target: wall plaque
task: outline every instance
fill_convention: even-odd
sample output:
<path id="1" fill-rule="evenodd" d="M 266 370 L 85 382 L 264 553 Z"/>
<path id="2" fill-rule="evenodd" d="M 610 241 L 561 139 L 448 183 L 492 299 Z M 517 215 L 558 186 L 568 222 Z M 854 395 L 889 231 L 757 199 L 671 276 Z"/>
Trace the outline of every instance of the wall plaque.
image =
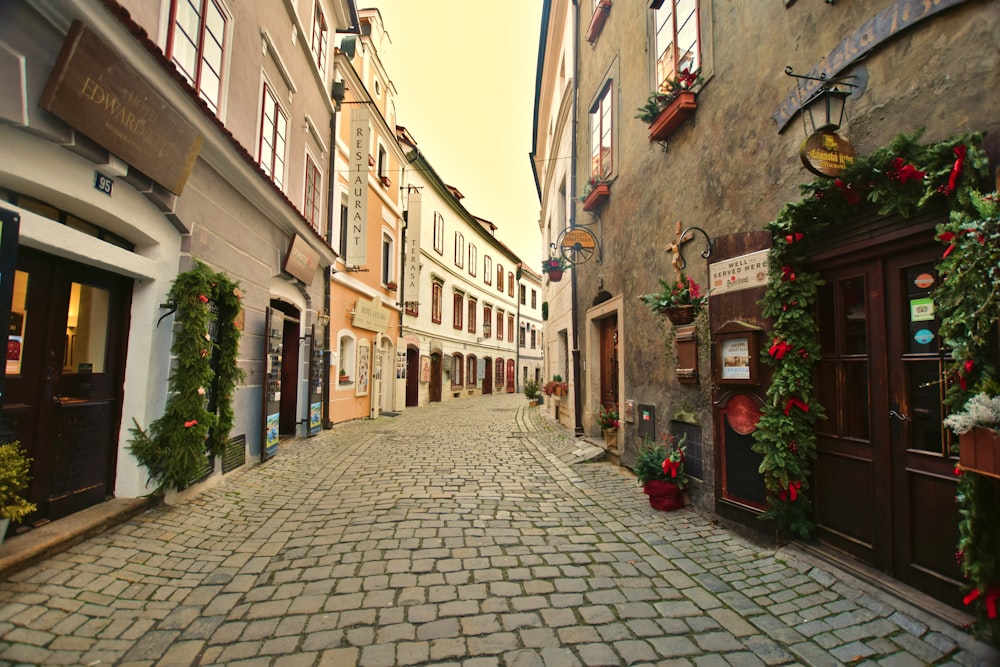
<path id="1" fill-rule="evenodd" d="M 40 106 L 138 169 L 175 195 L 180 195 L 192 170 L 203 140 L 202 136 L 159 95 L 148 83 L 80 21 L 74 20 L 39 101 Z"/>
<path id="2" fill-rule="evenodd" d="M 319 255 L 301 235 L 294 234 L 284 260 L 283 269 L 309 286 L 312 282 L 318 267 Z"/>

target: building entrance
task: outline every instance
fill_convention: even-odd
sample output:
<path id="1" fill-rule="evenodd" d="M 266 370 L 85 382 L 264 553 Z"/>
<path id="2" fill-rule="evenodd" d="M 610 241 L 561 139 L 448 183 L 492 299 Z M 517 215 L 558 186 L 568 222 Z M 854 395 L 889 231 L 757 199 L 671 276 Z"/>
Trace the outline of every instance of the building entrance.
<path id="1" fill-rule="evenodd" d="M 30 520 L 56 519 L 93 505 L 113 496 L 132 288 L 133 280 L 22 247 L 19 251 L 12 304 L 6 367 L 6 393 L 3 404 L 3 419 L 33 460 L 28 498 L 39 506 Z"/>

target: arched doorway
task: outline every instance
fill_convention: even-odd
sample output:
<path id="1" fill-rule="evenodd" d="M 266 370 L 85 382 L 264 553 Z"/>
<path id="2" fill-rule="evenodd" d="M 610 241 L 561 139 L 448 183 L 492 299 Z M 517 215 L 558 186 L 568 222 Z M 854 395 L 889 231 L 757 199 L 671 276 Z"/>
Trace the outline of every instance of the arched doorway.
<path id="1" fill-rule="evenodd" d="M 287 303 L 277 300 L 271 300 L 271 307 L 283 314 L 283 323 L 281 331 L 281 348 L 279 418 L 279 433 L 281 437 L 295 437 L 299 422 L 298 405 L 299 360 L 300 356 L 300 314 L 298 309 Z"/>
<path id="2" fill-rule="evenodd" d="M 485 357 L 483 361 L 485 370 L 483 380 L 482 391 L 483 395 L 492 394 L 493 392 L 493 381 L 492 364 L 493 360 L 489 357 Z"/>
<path id="3" fill-rule="evenodd" d="M 507 362 L 506 381 L 506 389 L 507 393 L 514 393 L 516 386 L 516 373 L 515 360 L 510 358 Z"/>
<path id="4" fill-rule="evenodd" d="M 431 353 L 430 375 L 429 384 L 429 402 L 441 402 L 442 392 L 442 356 L 440 352 Z"/>
<path id="5" fill-rule="evenodd" d="M 407 358 L 406 398 L 405 407 L 417 407 L 419 404 L 420 361 L 420 357 L 419 352 L 416 348 L 408 347 L 406 352 Z"/>

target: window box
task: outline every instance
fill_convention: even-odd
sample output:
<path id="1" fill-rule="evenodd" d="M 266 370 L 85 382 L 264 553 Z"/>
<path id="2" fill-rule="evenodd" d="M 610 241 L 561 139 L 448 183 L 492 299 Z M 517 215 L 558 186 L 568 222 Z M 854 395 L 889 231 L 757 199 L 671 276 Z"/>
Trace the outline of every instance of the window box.
<path id="1" fill-rule="evenodd" d="M 390 281 L 386 283 L 385 288 L 389 291 L 393 292 L 397 291 L 398 287 L 397 283 L 393 281 Z"/>
<path id="2" fill-rule="evenodd" d="M 989 428 L 977 427 L 959 436 L 960 454 L 959 464 L 962 469 L 1000 479 L 1000 436 Z"/>
<path id="3" fill-rule="evenodd" d="M 650 134 L 649 141 L 659 141 L 667 139 L 689 116 L 697 107 L 695 92 L 682 91 L 666 106 L 649 126 Z"/>
<path id="4" fill-rule="evenodd" d="M 593 44 L 597 40 L 602 31 L 612 4 L 611 0 L 600 0 L 595 7 L 593 15 L 586 34 L 586 42 Z"/>
<path id="5" fill-rule="evenodd" d="M 387 188 L 391 185 L 391 182 L 388 176 L 381 176 L 380 179 L 383 186 Z"/>
<path id="6" fill-rule="evenodd" d="M 610 183 L 599 183 L 587 194 L 583 200 L 583 207 L 584 211 L 593 211 L 603 203 L 610 195 Z"/>

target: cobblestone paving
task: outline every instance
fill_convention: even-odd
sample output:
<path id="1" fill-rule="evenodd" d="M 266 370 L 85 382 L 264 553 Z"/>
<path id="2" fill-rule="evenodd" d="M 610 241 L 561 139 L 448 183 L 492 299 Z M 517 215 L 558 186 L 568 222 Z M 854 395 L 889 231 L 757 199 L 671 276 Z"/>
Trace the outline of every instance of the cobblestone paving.
<path id="1" fill-rule="evenodd" d="M 630 665 L 982 665 L 996 664 L 998 654 L 954 628 L 903 608 L 783 552 L 769 551 L 736 536 L 689 509 L 664 514 L 650 509 L 630 473 L 605 463 L 569 465 L 560 456 L 571 439 L 517 395 L 468 399 L 409 410 L 399 417 L 343 424 L 313 439 L 287 446 L 270 463 L 230 475 L 222 484 L 181 505 L 151 511 L 0 582 L 0 665 L 238 665 L 251 667 L 441 665 L 499 667 Z"/>

